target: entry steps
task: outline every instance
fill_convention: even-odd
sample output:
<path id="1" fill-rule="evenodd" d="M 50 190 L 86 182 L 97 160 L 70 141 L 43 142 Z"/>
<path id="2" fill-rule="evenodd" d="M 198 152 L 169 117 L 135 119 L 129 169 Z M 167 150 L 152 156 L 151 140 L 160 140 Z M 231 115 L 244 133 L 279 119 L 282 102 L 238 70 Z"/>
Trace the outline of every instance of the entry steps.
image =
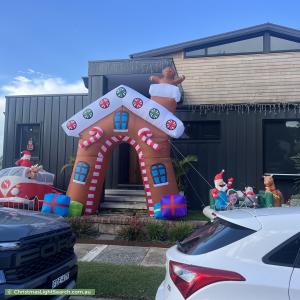
<path id="1" fill-rule="evenodd" d="M 105 195 L 103 203 L 101 203 L 101 208 L 105 209 L 116 210 L 146 210 L 147 208 L 145 194 L 144 190 L 139 190 L 119 189 L 105 189 Z"/>

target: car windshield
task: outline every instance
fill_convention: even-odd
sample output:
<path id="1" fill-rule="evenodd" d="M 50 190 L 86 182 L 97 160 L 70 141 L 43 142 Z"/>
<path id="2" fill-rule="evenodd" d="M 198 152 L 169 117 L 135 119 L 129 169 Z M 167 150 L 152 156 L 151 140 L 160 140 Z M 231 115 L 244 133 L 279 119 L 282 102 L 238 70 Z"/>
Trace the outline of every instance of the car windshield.
<path id="1" fill-rule="evenodd" d="M 212 222 L 208 223 L 202 227 L 194 231 L 191 236 L 190 236 L 181 242 L 177 242 L 178 250 L 186 254 L 193 255 L 197 255 L 207 253 L 218 249 L 228 245 L 241 239 L 255 232 L 256 231 L 229 222 L 222 219 L 217 218 Z"/>

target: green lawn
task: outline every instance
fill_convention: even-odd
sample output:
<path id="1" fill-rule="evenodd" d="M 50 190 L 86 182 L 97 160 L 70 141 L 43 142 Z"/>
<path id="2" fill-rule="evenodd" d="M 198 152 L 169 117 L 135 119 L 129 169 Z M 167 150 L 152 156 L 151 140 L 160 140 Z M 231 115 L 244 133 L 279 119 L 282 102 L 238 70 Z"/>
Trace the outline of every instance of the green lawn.
<path id="1" fill-rule="evenodd" d="M 165 277 L 165 269 L 158 267 L 146 267 L 130 265 L 115 265 L 111 264 L 79 262 L 79 273 L 77 287 L 78 288 L 96 289 L 96 296 L 101 297 L 124 299 L 155 299 L 155 295 L 158 287 Z"/>

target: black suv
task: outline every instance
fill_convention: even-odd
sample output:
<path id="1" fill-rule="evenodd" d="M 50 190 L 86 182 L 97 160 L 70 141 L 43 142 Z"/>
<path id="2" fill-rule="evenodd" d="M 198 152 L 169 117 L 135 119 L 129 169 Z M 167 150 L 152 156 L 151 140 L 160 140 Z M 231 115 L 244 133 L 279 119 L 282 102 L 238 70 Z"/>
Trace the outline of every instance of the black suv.
<path id="1" fill-rule="evenodd" d="M 5 289 L 32 288 L 74 288 L 77 276 L 77 262 L 74 250 L 75 237 L 68 223 L 61 217 L 36 212 L 21 210 L 17 210 L 0 207 L 0 299 L 4 299 Z M 64 297 L 54 297 L 51 299 L 61 299 Z M 16 299 L 23 299 L 17 295 Z"/>

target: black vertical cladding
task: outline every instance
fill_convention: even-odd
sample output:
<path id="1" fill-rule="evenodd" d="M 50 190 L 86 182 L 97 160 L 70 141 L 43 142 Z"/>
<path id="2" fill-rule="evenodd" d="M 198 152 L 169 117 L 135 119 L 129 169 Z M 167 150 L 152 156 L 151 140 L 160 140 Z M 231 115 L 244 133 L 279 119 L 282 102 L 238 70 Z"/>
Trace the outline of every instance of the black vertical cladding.
<path id="1" fill-rule="evenodd" d="M 263 164 L 263 125 L 265 120 L 272 119 L 299 119 L 299 113 L 294 111 L 263 112 L 257 111 L 252 107 L 250 111 L 226 110 L 219 112 L 212 111 L 200 114 L 199 109 L 195 111 L 178 107 L 177 116 L 184 121 L 204 121 L 219 120 L 221 125 L 221 134 L 219 140 L 172 140 L 173 144 L 185 155 L 194 154 L 198 156 L 198 161 L 194 166 L 212 186 L 215 174 L 224 168 L 226 170 L 225 179 L 231 176 L 235 178 L 234 188 L 244 189 L 245 185 L 255 186 L 257 190 L 263 188 L 262 176 L 264 171 Z M 13 166 L 18 154 L 15 148 L 17 136 L 17 124 L 26 123 L 41 123 L 41 145 L 40 162 L 46 170 L 56 174 L 56 185 L 60 188 L 65 189 L 68 183 L 71 169 L 61 173 L 62 166 L 67 163 L 70 156 L 76 154 L 78 139 L 66 136 L 61 128 L 61 124 L 75 113 L 79 111 L 95 99 L 90 99 L 87 94 L 79 94 L 75 95 L 15 96 L 7 97 L 6 108 L 4 155 L 4 167 Z M 195 171 L 190 170 L 188 176 L 191 185 L 188 189 L 187 196 L 192 207 L 199 208 L 208 201 L 208 191 L 210 187 Z M 118 165 L 117 152 L 113 156 L 116 160 L 111 162 L 107 175 L 106 187 L 117 185 L 118 179 L 114 168 Z M 277 185 L 287 196 L 293 184 L 293 179 L 288 179 L 275 178 Z M 104 87 L 97 92 L 102 94 L 106 92 Z"/>
<path id="2" fill-rule="evenodd" d="M 39 163 L 43 165 L 46 170 L 56 175 L 55 184 L 60 188 L 65 189 L 68 183 L 70 171 L 62 173 L 60 171 L 63 165 L 66 164 L 70 156 L 76 154 L 77 145 L 78 139 L 66 136 L 60 125 L 75 113 L 79 111 L 90 102 L 87 94 L 75 94 L 73 95 L 48 95 L 7 97 L 6 104 L 5 134 L 4 141 L 3 163 L 4 167 L 9 167 L 14 166 L 16 160 L 20 154 L 16 152 L 17 130 L 18 124 L 25 124 L 36 123 L 40 124 L 41 134 L 40 157 Z"/>

